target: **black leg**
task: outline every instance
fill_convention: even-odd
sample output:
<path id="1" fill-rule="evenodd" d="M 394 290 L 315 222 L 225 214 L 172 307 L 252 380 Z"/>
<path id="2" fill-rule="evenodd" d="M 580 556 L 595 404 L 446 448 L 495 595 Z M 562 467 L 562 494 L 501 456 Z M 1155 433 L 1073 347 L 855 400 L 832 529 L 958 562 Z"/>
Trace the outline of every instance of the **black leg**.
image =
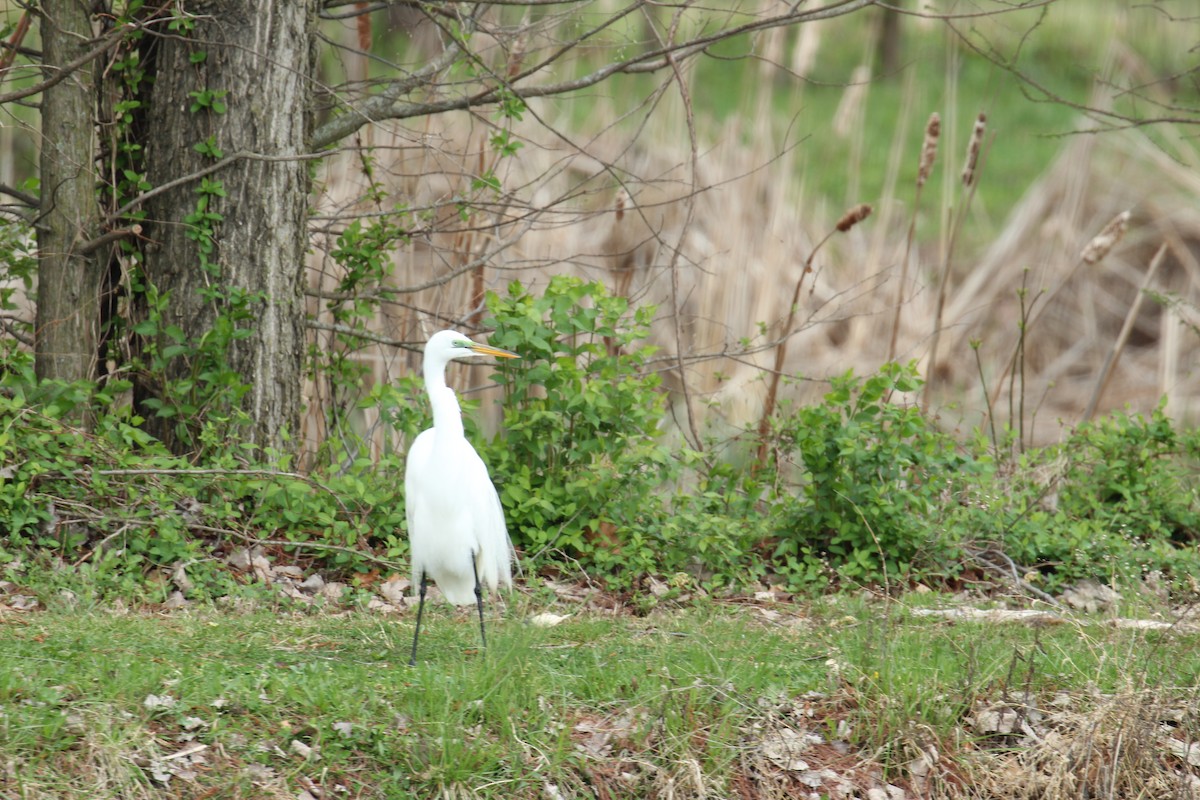
<path id="1" fill-rule="evenodd" d="M 426 575 L 422 573 L 419 589 L 419 603 L 413 642 L 409 665 L 415 667 L 416 660 L 418 641 L 427 588 L 427 580 Z"/>
<path id="2" fill-rule="evenodd" d="M 482 592 L 478 574 L 478 569 L 475 557 L 472 555 L 472 562 L 475 579 L 475 586 L 474 590 L 475 594 L 478 613 L 480 627 L 482 648 L 486 648 L 486 636 L 484 626 Z"/>

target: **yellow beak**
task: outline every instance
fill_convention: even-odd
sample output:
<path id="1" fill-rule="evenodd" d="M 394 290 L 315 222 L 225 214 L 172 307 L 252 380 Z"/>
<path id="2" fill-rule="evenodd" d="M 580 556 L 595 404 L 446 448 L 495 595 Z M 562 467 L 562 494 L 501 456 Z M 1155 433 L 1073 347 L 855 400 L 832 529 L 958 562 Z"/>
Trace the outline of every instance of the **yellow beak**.
<path id="1" fill-rule="evenodd" d="M 472 343 L 470 348 L 473 353 L 480 355 L 489 355 L 500 358 L 521 358 L 518 354 L 513 352 L 486 344 L 480 343 Z"/>

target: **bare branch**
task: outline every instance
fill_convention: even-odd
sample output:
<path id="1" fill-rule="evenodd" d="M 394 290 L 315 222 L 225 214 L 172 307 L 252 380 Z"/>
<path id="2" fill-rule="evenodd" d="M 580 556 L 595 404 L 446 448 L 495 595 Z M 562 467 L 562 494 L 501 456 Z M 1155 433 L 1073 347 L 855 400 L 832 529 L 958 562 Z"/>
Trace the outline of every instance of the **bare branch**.
<path id="1" fill-rule="evenodd" d="M 803 12 L 797 5 L 782 14 L 770 16 L 680 42 L 669 42 L 655 49 L 614 62 L 578 78 L 536 86 L 518 86 L 519 82 L 611 27 L 618 21 L 644 5 L 640 0 L 615 13 L 600 25 L 576 37 L 543 60 L 507 81 L 501 80 L 498 85 L 485 87 L 471 94 L 435 102 L 400 103 L 398 97 L 422 85 L 421 76 L 429 76 L 449 66 L 463 51 L 456 45 L 451 45 L 432 65 L 394 84 L 385 92 L 369 99 L 356 108 L 317 129 L 311 138 L 310 149 L 318 150 L 335 143 L 369 122 L 391 119 L 397 120 L 442 113 L 497 102 L 503 90 L 524 99 L 559 95 L 594 86 L 617 74 L 632 74 L 654 72 L 672 68 L 672 64 L 702 52 L 712 45 L 740 35 L 778 27 L 846 15 L 875 4 L 875 0 L 842 0 Z"/>
<path id="2" fill-rule="evenodd" d="M 14 198 L 30 208 L 37 208 L 40 202 L 38 197 L 4 184 L 0 184 L 0 194 L 5 194 Z"/>
<path id="3" fill-rule="evenodd" d="M 141 226 L 136 224 L 128 228 L 124 228 L 111 230 L 92 240 L 76 248 L 75 252 L 80 255 L 88 255 L 105 246 L 116 242 L 122 239 L 137 236 L 142 232 Z"/>
<path id="4" fill-rule="evenodd" d="M 119 43 L 130 31 L 136 29 L 135 25 L 122 25 L 114 28 L 101 38 L 97 46 L 67 64 L 57 68 L 53 75 L 40 83 L 0 95 L 0 104 L 5 104 L 38 94 L 56 85 L 84 65 L 103 55 Z"/>
<path id="5" fill-rule="evenodd" d="M 33 338 L 22 331 L 18 326 L 32 326 L 32 322 L 20 316 L 14 312 L 0 310 L 0 327 L 6 335 L 10 336 L 26 346 L 31 347 L 34 345 Z"/>
<path id="6" fill-rule="evenodd" d="M 1200 121 L 1200 109 L 1172 107 L 1149 101 L 1152 104 L 1167 111 L 1184 112 L 1180 114 L 1167 113 L 1151 117 L 1141 117 L 1070 100 L 1058 94 L 1029 74 L 1018 68 L 1014 60 L 1008 59 L 993 50 L 986 50 L 950 21 L 945 24 L 959 40 L 976 54 L 1009 73 L 1024 85 L 1036 92 L 1039 97 L 1029 97 L 1036 102 L 1048 102 L 1078 111 L 1092 119 L 1117 129 L 1140 127 L 1159 124 L 1178 124 L 1193 125 Z"/>
<path id="7" fill-rule="evenodd" d="M 428 83 L 431 78 L 449 67 L 464 53 L 456 39 L 439 55 L 423 68 L 400 80 L 394 82 L 381 94 L 373 96 L 341 116 L 329 121 L 313 132 L 310 141 L 310 150 L 322 150 L 352 134 L 367 123 L 393 118 L 387 113 L 400 96 Z"/>
<path id="8" fill-rule="evenodd" d="M 414 352 L 421 352 L 422 345 L 408 342 L 380 335 L 366 329 L 335 323 L 326 323 L 310 318 L 305 320 L 306 327 L 317 330 L 322 330 L 354 337 L 360 339 L 407 350 Z"/>
<path id="9" fill-rule="evenodd" d="M 329 153 L 314 153 L 279 156 L 271 156 L 243 150 L 230 155 L 211 165 L 158 186 L 134 198 L 108 216 L 107 221 L 111 222 L 117 220 L 152 198 L 177 187 L 219 171 L 241 159 L 269 161 L 317 160 L 327 157 Z"/>

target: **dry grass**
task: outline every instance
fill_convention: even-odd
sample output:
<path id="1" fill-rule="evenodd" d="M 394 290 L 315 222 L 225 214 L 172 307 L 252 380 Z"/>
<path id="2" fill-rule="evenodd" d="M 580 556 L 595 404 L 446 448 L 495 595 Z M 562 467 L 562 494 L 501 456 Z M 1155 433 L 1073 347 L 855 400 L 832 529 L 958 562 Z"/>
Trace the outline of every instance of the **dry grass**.
<path id="1" fill-rule="evenodd" d="M 1166 700 L 1161 689 L 1091 697 L 1060 695 L 1044 709 L 1021 707 L 1009 709 L 1016 728 L 1009 734 L 992 733 L 994 746 L 966 756 L 961 764 L 969 777 L 970 788 L 958 787 L 937 795 L 949 798 L 982 797 L 1009 800 L 1086 797 L 1105 798 L 1192 798 L 1200 796 L 1200 779 L 1195 768 L 1200 762 L 1193 744 L 1196 728 L 1196 707 L 1193 701 Z"/>
<path id="2" fill-rule="evenodd" d="M 472 172 L 487 160 L 486 124 L 465 115 L 425 121 L 421 130 L 376 131 L 377 173 L 387 191 L 440 222 L 394 255 L 396 288 L 445 281 L 386 305 L 376 324 L 385 336 L 417 344 L 435 329 L 478 321 L 477 281 L 497 290 L 514 278 L 535 286 L 562 272 L 602 281 L 615 291 L 660 308 L 652 342 L 662 348 L 667 384 L 677 396 L 685 381 L 710 432 L 745 429 L 760 418 L 776 345 L 787 327 L 789 298 L 815 245 L 837 226 L 836 211 L 805 195 L 794 149 L 772 130 L 737 118 L 711 130 L 692 174 L 685 137 L 671 138 L 683 118 L 678 98 L 662 96 L 653 129 L 622 125 L 564 135 L 553 104 L 536 105 L 518 131 L 526 145 L 517 158 L 496 165 L 506 193 L 464 224 L 453 222 L 455 199 L 469 195 Z M 1082 415 L 1102 364 L 1137 297 L 1152 252 L 1165 242 L 1168 256 L 1149 290 L 1172 301 L 1144 303 L 1098 407 L 1147 411 L 1165 395 L 1172 415 L 1194 420 L 1200 380 L 1186 354 L 1193 346 L 1200 299 L 1200 173 L 1189 167 L 1200 160 L 1182 136 L 1164 135 L 1178 150 L 1169 153 L 1137 130 L 1066 138 L 1059 157 L 1027 192 L 988 247 L 959 246 L 948 269 L 941 349 L 932 382 L 934 408 L 956 407 L 946 424 L 982 422 L 988 394 L 1001 426 L 1019 405 L 1009 393 L 1023 393 L 1031 441 L 1054 440 Z M 810 400 L 822 393 L 821 379 L 847 370 L 872 371 L 887 359 L 897 295 L 905 297 L 896 337 L 896 358 L 927 358 L 946 237 L 933 212 L 921 211 L 907 287 L 898 295 L 907 242 L 900 224 L 911 187 L 879 200 L 880 214 L 822 248 L 803 292 L 783 372 L 817 381 L 789 383 L 787 393 Z M 351 154 L 328 163 L 320 208 L 339 214 L 367 209 L 354 201 L 366 188 Z M 1081 263 L 1080 254 L 1114 216 L 1130 209 L 1129 233 L 1096 263 Z M 380 382 L 416 368 L 412 356 L 383 345 L 363 350 Z M 1009 364 L 1018 345 L 1021 287 L 1038 320 L 1026 342 L 1020 379 L 1009 385 Z M 617 105 L 607 97 L 596 97 L 592 120 L 618 120 Z M 1005 166 L 987 163 L 973 179 L 986 195 L 988 174 Z M 988 386 L 981 383 L 970 344 L 977 339 Z M 672 288 L 671 263 L 677 257 L 679 287 Z M 675 369 L 675 353 L 683 356 L 684 374 Z"/>

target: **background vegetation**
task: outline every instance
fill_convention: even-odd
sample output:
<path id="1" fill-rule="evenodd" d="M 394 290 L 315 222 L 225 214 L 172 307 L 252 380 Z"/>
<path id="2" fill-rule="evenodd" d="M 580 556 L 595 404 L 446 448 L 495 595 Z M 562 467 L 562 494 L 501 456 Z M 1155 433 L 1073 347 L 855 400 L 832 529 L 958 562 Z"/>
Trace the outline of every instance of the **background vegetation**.
<path id="1" fill-rule="evenodd" d="M 638 74 L 544 99 L 502 94 L 484 107 L 372 130 L 313 169 L 304 423 L 279 449 L 244 441 L 246 380 L 225 358 L 254 324 L 251 301 L 227 304 L 206 336 L 194 338 L 153 313 L 169 301 L 146 286 L 142 371 L 184 359 L 155 402 L 134 404 L 123 367 L 101 382 L 39 381 L 30 342 L 37 259 L 28 219 L 0 217 L 0 797 L 203 795 L 241 796 L 774 797 L 898 790 L 917 796 L 973 797 L 1188 796 L 1195 784 L 1195 635 L 1190 613 L 1200 575 L 1200 433 L 1195 426 L 1198 274 L 1193 21 L 1172 10 L 1054 3 L 1012 15 L 943 22 L 904 17 L 900 65 L 885 66 L 869 14 L 729 37 L 664 78 Z M 397 678 L 407 567 L 401 475 L 408 441 L 430 422 L 416 367 L 425 335 L 452 324 L 522 354 L 520 363 L 456 370 L 470 437 L 493 470 L 523 577 L 485 657 L 473 652 L 473 627 L 442 609 L 429 626 L 431 662 Z M 370 87 L 397 64 L 427 63 L 432 32 L 397 13 L 368 25 L 327 20 L 323 76 Z M 669 18 L 616 25 L 560 70 L 585 75 L 670 28 Z M 450 86 L 553 49 L 533 34 L 521 54 L 476 39 L 479 62 L 446 66 Z M 1039 610 L 1030 627 L 940 614 L 969 602 Z M 960 176 L 978 113 L 987 115 L 973 181 Z M 936 158 L 921 178 L 929 112 L 941 116 Z M 201 232 L 221 189 L 208 183 L 190 222 Z M 22 193 L 37 189 L 19 166 L 0 183 Z M 1095 237 L 1125 208 L 1133 212 L 1107 244 Z M 863 201 L 873 210 L 843 227 L 842 210 Z M 150 434 L 147 413 L 172 427 L 169 441 Z M 512 43 L 524 21 L 499 14 Z M 12 143 L 10 169 L 34 158 Z"/>

